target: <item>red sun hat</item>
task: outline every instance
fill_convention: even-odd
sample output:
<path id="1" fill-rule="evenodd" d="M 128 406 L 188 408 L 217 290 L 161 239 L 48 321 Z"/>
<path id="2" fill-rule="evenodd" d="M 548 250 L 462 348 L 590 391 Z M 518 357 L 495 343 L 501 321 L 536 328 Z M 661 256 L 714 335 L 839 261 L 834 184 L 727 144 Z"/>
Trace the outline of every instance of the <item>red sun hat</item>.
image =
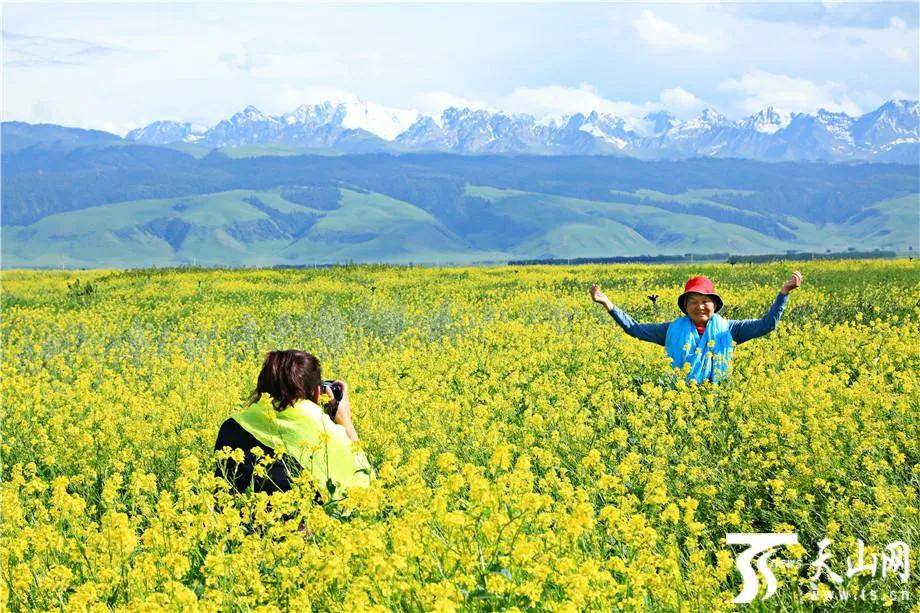
<path id="1" fill-rule="evenodd" d="M 683 313 L 687 314 L 686 310 L 684 305 L 688 294 L 693 293 L 705 294 L 711 298 L 715 304 L 715 308 L 714 312 L 718 312 L 723 307 L 723 301 L 715 291 L 714 285 L 710 279 L 704 276 L 695 276 L 688 280 L 684 289 L 684 293 L 679 296 L 677 302 L 680 309 Z"/>

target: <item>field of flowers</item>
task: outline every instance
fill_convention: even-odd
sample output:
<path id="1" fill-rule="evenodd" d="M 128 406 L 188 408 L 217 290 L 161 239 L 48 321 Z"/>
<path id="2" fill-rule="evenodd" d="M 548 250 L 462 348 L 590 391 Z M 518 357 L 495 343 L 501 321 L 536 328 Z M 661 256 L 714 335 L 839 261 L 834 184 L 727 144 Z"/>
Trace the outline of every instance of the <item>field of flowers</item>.
<path id="1" fill-rule="evenodd" d="M 831 540 L 829 565 L 842 576 L 860 538 L 868 556 L 898 539 L 912 546 L 910 578 L 874 578 L 879 599 L 837 607 L 918 609 L 920 397 L 920 286 L 917 261 L 874 261 L 678 266 L 607 266 L 440 269 L 376 267 L 258 271 L 5 272 L 2 276 L 2 532 L 0 607 L 10 610 L 509 610 L 728 610 L 742 583 L 725 532 L 797 531 L 801 543 L 774 556 L 804 562 L 778 571 L 779 588 L 763 609 L 812 609 L 803 585 L 823 537 Z M 326 375 L 350 383 L 357 431 L 378 475 L 374 485 L 332 508 L 315 505 L 306 486 L 285 494 L 231 496 L 213 476 L 212 444 L 219 424 L 239 407 L 254 385 L 265 351 L 296 347 L 319 355 Z M 691 274 L 709 274 L 723 297 L 727 318 L 760 317 L 795 268 L 805 273 L 776 332 L 738 347 L 730 380 L 720 386 L 674 384 L 663 348 L 629 338 L 587 295 L 593 281 L 638 321 L 665 321 L 678 315 L 674 300 Z M 858 575 L 845 580 L 857 589 L 868 580 Z"/>

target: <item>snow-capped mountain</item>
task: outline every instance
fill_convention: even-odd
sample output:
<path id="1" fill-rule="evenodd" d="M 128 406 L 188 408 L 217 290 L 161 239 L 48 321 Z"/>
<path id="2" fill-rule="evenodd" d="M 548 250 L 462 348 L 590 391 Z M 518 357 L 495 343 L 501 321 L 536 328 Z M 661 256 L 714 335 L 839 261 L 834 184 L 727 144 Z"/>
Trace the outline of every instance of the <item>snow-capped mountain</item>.
<path id="1" fill-rule="evenodd" d="M 397 142 L 413 148 L 436 150 L 448 150 L 448 144 L 447 135 L 438 122 L 432 116 L 422 115 L 403 132 L 396 137 Z"/>
<path id="2" fill-rule="evenodd" d="M 658 136 L 677 126 L 680 123 L 674 115 L 666 111 L 660 111 L 648 114 L 643 118 L 650 130 L 650 136 Z"/>
<path id="3" fill-rule="evenodd" d="M 788 160 L 811 159 L 821 159 L 840 160 L 857 159 L 861 157 L 850 132 L 854 119 L 844 113 L 833 113 L 822 109 L 815 115 L 800 113 L 793 114 L 788 126 L 774 134 L 772 156 L 776 159 Z"/>
<path id="4" fill-rule="evenodd" d="M 705 108 L 699 115 L 687 121 L 674 126 L 668 133 L 673 139 L 688 138 L 692 138 L 704 133 L 709 132 L 722 127 L 734 125 L 730 121 L 720 114 L 713 108 Z"/>
<path id="5" fill-rule="evenodd" d="M 159 145 L 185 141 L 194 132 L 191 123 L 182 123 L 174 121 L 155 121 L 146 127 L 133 130 L 126 135 L 127 139 L 154 145 Z"/>
<path id="6" fill-rule="evenodd" d="M 418 111 L 391 108 L 371 103 L 365 103 L 355 98 L 339 103 L 339 107 L 345 109 L 341 124 L 347 129 L 364 130 L 386 140 L 392 140 L 407 129 L 419 116 Z"/>
<path id="7" fill-rule="evenodd" d="M 206 130 L 195 131 L 190 124 L 162 120 L 128 133 L 128 139 L 151 144 L 193 142 L 213 148 L 272 144 L 349 153 L 375 151 L 434 151 L 464 154 L 589 154 L 628 155 L 652 159 L 700 156 L 737 157 L 767 160 L 818 160 L 822 161 L 877 160 L 917 164 L 920 151 L 920 102 L 895 99 L 860 117 L 820 110 L 815 114 L 779 112 L 771 106 L 741 120 L 730 120 L 712 108 L 706 108 L 695 117 L 682 122 L 663 109 L 640 118 L 626 118 L 598 112 L 581 113 L 555 118 L 537 118 L 532 115 L 466 108 L 447 108 L 437 117 L 413 111 L 389 108 L 352 99 L 303 105 L 279 116 L 266 115 L 251 106 Z"/>
<path id="8" fill-rule="evenodd" d="M 791 113 L 778 113 L 771 105 L 765 109 L 758 112 L 745 119 L 742 123 L 742 127 L 748 129 L 767 134 L 773 134 L 787 126 L 791 120 Z"/>
<path id="9" fill-rule="evenodd" d="M 278 116 L 266 115 L 254 107 L 250 106 L 201 134 L 191 135 L 186 140 L 196 139 L 198 143 L 217 148 L 250 145 L 279 144 L 310 149 L 328 149 L 350 153 L 388 149 L 387 139 L 367 129 L 373 126 L 387 135 L 394 135 L 406 122 L 405 118 L 395 115 L 388 116 L 382 108 L 350 102 L 333 102 L 327 101 L 319 104 L 303 105 L 292 111 Z"/>
<path id="10" fill-rule="evenodd" d="M 852 124 L 851 133 L 853 140 L 861 147 L 881 149 L 895 142 L 916 142 L 920 126 L 920 107 L 917 103 L 904 100 L 892 100 L 884 104 L 877 109 L 860 117 Z"/>
<path id="11" fill-rule="evenodd" d="M 628 148 L 637 133 L 627 129 L 625 120 L 611 115 L 593 112 L 586 116 L 579 114 L 572 115 L 555 136 L 554 141 L 560 148 L 567 149 L 576 146 L 584 153 L 590 153 L 607 151 L 620 152 Z M 575 134 L 576 129 L 581 134 Z"/>
<path id="12" fill-rule="evenodd" d="M 171 121 L 158 121 L 129 133 L 126 138 L 148 144 L 165 144 L 177 142 L 192 142 L 213 148 L 236 147 L 246 145 L 279 144 L 312 149 L 331 149 L 352 152 L 386 150 L 390 148 L 388 143 L 412 124 L 418 116 L 417 112 L 391 108 L 347 98 L 341 100 L 301 106 L 289 112 L 276 116 L 265 114 L 252 105 L 206 130 L 194 131 L 190 124 Z"/>
<path id="13" fill-rule="evenodd" d="M 228 119 L 221 121 L 205 133 L 200 135 L 198 142 L 209 146 L 222 147 L 277 142 L 285 126 L 278 118 L 265 115 L 254 106 L 247 106 L 244 110 L 235 114 Z"/>
<path id="14" fill-rule="evenodd" d="M 421 116 L 404 132 L 396 137 L 396 142 L 411 149 L 444 151 L 458 153 L 506 153 L 533 152 L 548 153 L 547 142 L 548 126 L 540 125 L 532 115 L 495 113 L 484 110 L 459 109 L 452 107 L 444 110 L 439 117 Z"/>
<path id="15" fill-rule="evenodd" d="M 636 143 L 636 148 L 640 148 L 654 155 L 657 150 L 671 157 L 675 155 L 684 156 L 704 155 L 709 156 L 725 155 L 726 148 L 729 144 L 732 130 L 736 127 L 736 123 L 729 120 L 712 108 L 706 108 L 695 117 L 683 122 L 678 122 L 654 139 L 639 139 Z"/>

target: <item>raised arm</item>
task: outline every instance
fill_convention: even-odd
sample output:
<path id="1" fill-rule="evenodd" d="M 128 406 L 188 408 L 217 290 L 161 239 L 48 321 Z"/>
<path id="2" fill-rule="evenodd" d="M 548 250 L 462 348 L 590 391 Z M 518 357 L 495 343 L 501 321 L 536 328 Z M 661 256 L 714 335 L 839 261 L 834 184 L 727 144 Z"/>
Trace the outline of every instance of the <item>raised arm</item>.
<path id="1" fill-rule="evenodd" d="M 802 275 L 797 270 L 789 280 L 784 283 L 767 313 L 759 319 L 735 320 L 728 321 L 733 340 L 738 344 L 766 335 L 775 329 L 781 317 L 788 300 L 790 292 L 801 285 Z"/>
<path id="2" fill-rule="evenodd" d="M 626 333 L 634 338 L 664 346 L 669 322 L 655 323 L 638 323 L 623 310 L 615 306 L 596 284 L 591 287 L 591 299 L 603 306 Z"/>

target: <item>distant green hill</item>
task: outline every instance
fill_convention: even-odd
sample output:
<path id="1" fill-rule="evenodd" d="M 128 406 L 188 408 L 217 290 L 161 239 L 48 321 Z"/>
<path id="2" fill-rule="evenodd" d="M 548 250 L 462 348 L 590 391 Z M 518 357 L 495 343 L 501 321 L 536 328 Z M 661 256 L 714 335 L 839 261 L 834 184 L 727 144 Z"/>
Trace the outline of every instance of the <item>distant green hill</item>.
<path id="1" fill-rule="evenodd" d="M 137 146 L 112 135 L 81 130 L 4 123 L 2 161 L 2 266 L 86 266 L 319 264 L 350 261 L 417 262 L 472 262 L 520 259 L 585 258 L 719 252 L 740 255 L 788 251 L 919 250 L 920 167 L 897 164 L 768 163 L 736 159 L 651 161 L 603 156 L 462 156 L 443 154 L 306 155 L 293 148 L 241 147 L 223 152 L 188 143 L 165 147 Z"/>
<path id="2" fill-rule="evenodd" d="M 504 258 L 504 253 L 467 250 L 466 244 L 425 211 L 379 194 L 342 190 L 338 208 L 330 210 L 315 209 L 284 200 L 278 192 L 236 190 L 194 197 L 135 201 L 98 206 L 46 217 L 26 227 L 2 227 L 3 265 L 8 268 L 21 266 L 64 267 L 200 265 L 259 266 L 308 263 L 319 264 L 352 261 L 416 262 L 425 261 L 469 261 Z"/>
<path id="3" fill-rule="evenodd" d="M 790 217 L 785 220 L 792 238 L 777 238 L 749 227 L 633 202 L 602 201 L 468 184 L 464 190 L 467 217 L 440 215 L 410 203 L 375 192 L 352 188 L 316 192 L 305 189 L 232 190 L 193 196 L 120 202 L 50 215 L 25 226 L 2 226 L 3 267 L 115 267 L 189 265 L 256 266 L 366 262 L 464 263 L 537 258 L 563 258 L 723 252 L 745 254 L 799 250 L 894 249 L 902 252 L 910 244 L 917 250 L 919 194 L 881 201 L 842 222 L 817 224 Z M 691 191 L 675 195 L 648 192 L 616 194 L 623 199 L 650 202 L 688 202 L 735 210 L 731 206 L 708 200 L 719 193 Z"/>
<path id="4" fill-rule="evenodd" d="M 32 147 L 59 150 L 69 150 L 80 147 L 104 147 L 115 146 L 128 143 L 118 136 L 104 131 L 64 127 L 53 124 L 30 124 L 22 122 L 11 121 L 0 124 L 0 137 L 2 137 L 2 148 L 5 153 L 15 152 Z"/>
<path id="5" fill-rule="evenodd" d="M 322 155 L 342 155 L 342 153 L 333 149 L 323 150 L 300 148 L 283 145 L 242 145 L 233 147 L 225 147 L 217 150 L 223 154 L 230 158 L 252 158 L 266 156 Z"/>
<path id="6" fill-rule="evenodd" d="M 26 225 L 48 215 L 106 204 L 156 198 L 184 197 L 239 189 L 262 190 L 288 186 L 349 187 L 380 193 L 422 208 L 449 224 L 480 221 L 479 204 L 468 200 L 465 186 L 476 185 L 585 199 L 647 205 L 679 213 L 688 213 L 748 227 L 777 238 L 793 238 L 781 225 L 789 215 L 814 223 L 839 223 L 878 202 L 917 193 L 920 166 L 877 164 L 768 163 L 733 159 L 697 159 L 655 162 L 600 156 L 462 156 L 439 154 L 298 155 L 293 151 L 240 148 L 233 153 L 246 156 L 235 158 L 191 144 L 168 147 L 137 146 L 122 142 L 115 146 L 87 146 L 82 136 L 77 139 L 82 145 L 74 149 L 56 145 L 60 139 L 42 145 L 2 151 L 3 225 Z"/>

